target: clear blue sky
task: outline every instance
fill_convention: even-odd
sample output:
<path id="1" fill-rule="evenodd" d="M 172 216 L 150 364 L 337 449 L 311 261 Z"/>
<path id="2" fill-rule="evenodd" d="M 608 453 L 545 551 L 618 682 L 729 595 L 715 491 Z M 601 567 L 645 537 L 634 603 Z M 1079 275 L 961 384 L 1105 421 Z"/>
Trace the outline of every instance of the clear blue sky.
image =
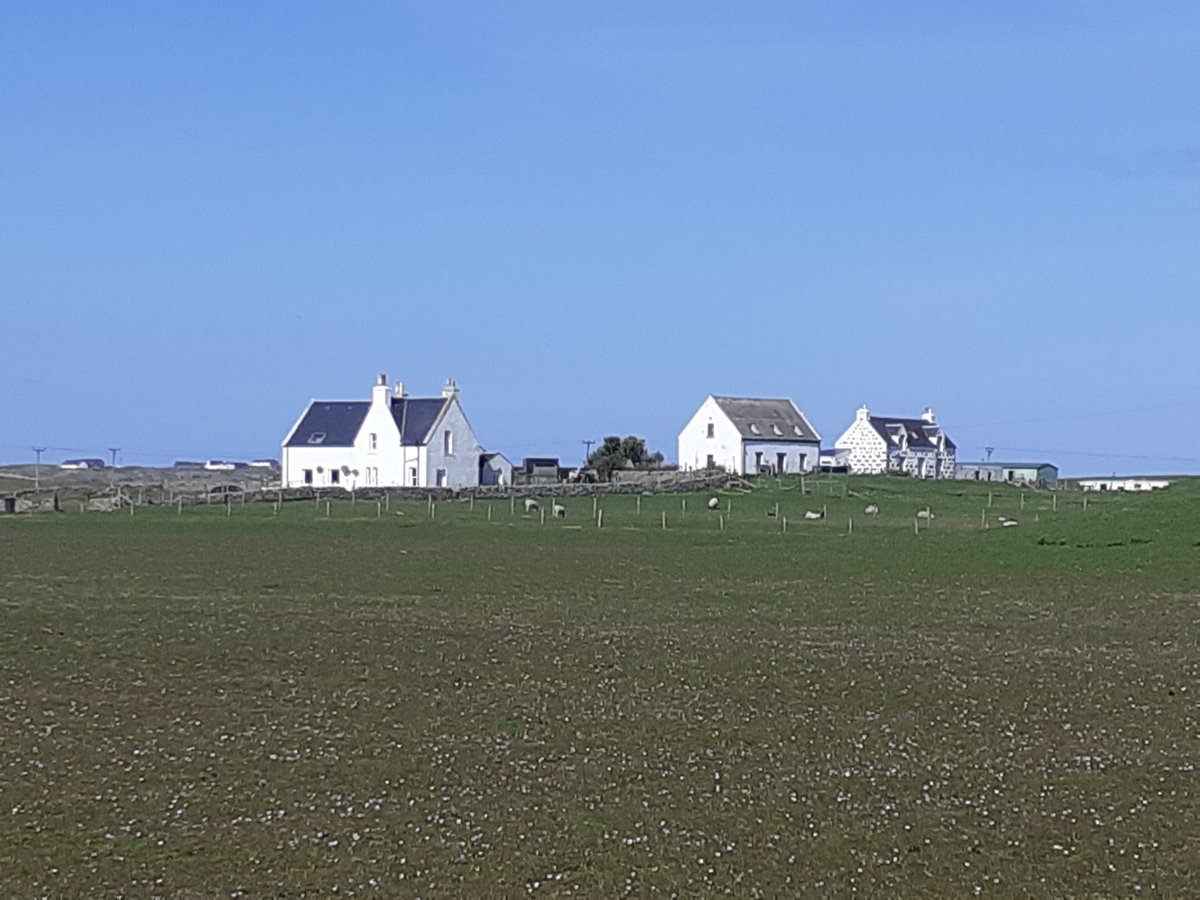
<path id="1" fill-rule="evenodd" d="M 708 393 L 794 397 L 830 445 L 864 401 L 881 413 L 915 415 L 931 404 L 967 459 L 995 445 L 997 458 L 1049 458 L 1069 473 L 1200 471 L 1200 3 L 618 3 L 0 2 L 0 460 L 32 460 L 31 444 L 50 445 L 49 459 L 120 446 L 125 462 L 166 463 L 181 457 L 278 455 L 279 442 L 310 398 L 365 398 L 378 371 L 429 394 L 452 376 L 483 443 L 508 455 L 582 455 L 582 439 L 635 432 L 673 459 L 677 432 Z"/>

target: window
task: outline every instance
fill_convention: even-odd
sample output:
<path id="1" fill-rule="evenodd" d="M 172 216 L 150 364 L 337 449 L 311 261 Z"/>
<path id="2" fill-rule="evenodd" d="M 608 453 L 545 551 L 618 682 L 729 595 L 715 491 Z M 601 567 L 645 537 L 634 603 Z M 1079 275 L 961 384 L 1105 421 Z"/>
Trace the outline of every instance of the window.
<path id="1" fill-rule="evenodd" d="M 330 472 L 330 484 L 340 484 L 340 471 L 336 469 L 332 469 Z"/>
<path id="2" fill-rule="evenodd" d="M 782 432 L 777 424 L 772 424 L 771 428 L 773 432 L 776 436 L 782 436 Z"/>
<path id="3" fill-rule="evenodd" d="M 369 433 L 369 449 L 373 451 L 377 450 L 377 433 Z"/>
<path id="4" fill-rule="evenodd" d="M 711 469 L 715 468 L 715 459 L 712 454 L 707 455 L 706 468 Z"/>
<path id="5" fill-rule="evenodd" d="M 436 469 L 436 486 L 441 487 L 447 486 L 447 469 Z"/>
<path id="6" fill-rule="evenodd" d="M 303 469 L 303 480 L 304 484 L 309 485 L 313 484 L 313 469 Z"/>
<path id="7" fill-rule="evenodd" d="M 756 435 L 761 434 L 757 424 L 751 423 L 749 426 L 749 430 Z"/>
<path id="8" fill-rule="evenodd" d="M 410 486 L 418 486 L 418 471 L 416 467 L 409 467 L 409 480 Z"/>
<path id="9" fill-rule="evenodd" d="M 448 456 L 453 454 L 453 434 L 451 430 L 445 430 L 443 434 L 443 453 Z"/>
<path id="10" fill-rule="evenodd" d="M 756 472 L 761 469 L 762 465 L 763 454 L 760 450 L 755 453 L 755 468 Z"/>
<path id="11" fill-rule="evenodd" d="M 326 432 L 314 432 L 309 435 L 306 443 L 313 444 L 322 444 L 326 438 Z"/>
<path id="12" fill-rule="evenodd" d="M 715 437 L 715 427 L 714 423 L 707 423 L 707 431 L 706 436 L 711 439 Z"/>

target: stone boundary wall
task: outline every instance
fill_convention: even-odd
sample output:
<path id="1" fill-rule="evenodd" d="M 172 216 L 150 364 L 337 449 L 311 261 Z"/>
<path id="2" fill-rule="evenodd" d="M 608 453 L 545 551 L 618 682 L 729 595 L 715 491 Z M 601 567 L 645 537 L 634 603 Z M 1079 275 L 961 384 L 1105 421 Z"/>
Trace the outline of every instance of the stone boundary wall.
<path id="1" fill-rule="evenodd" d="M 442 502 L 475 498 L 480 500 L 572 498 L 609 495 L 661 494 L 715 491 L 745 486 L 745 481 L 726 473 L 688 472 L 626 473 L 621 481 L 606 483 L 563 483 L 532 485 L 479 486 L 460 488 L 363 487 L 354 489 L 321 487 L 251 489 L 225 494 L 212 494 L 204 490 L 176 490 L 136 485 L 114 485 L 105 490 L 69 488 L 36 491 L 31 489 L 13 493 L 16 512 L 34 512 L 58 510 L 114 511 L 131 507 L 224 505 L 282 501 L 345 500 L 381 500 L 387 497 L 398 500 Z"/>

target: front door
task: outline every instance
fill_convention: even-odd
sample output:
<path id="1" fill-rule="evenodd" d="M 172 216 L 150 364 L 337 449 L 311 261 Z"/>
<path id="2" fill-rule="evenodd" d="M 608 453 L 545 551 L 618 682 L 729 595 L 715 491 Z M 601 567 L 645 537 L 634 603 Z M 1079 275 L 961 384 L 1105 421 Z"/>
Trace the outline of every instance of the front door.
<path id="1" fill-rule="evenodd" d="M 783 474 L 786 472 L 786 452 L 779 452 L 777 455 L 777 474 Z"/>

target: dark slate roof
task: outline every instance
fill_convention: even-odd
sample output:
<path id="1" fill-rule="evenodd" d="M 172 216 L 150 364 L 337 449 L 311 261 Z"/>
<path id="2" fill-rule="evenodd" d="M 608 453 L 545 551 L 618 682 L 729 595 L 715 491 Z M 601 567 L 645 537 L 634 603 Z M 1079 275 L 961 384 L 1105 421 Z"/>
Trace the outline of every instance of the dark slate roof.
<path id="1" fill-rule="evenodd" d="M 339 447 L 352 446 L 370 405 L 370 401 L 313 401 L 285 446 L 294 447 L 317 446 L 332 446 Z M 310 441 L 312 435 L 324 433 L 324 439 L 316 443 Z"/>
<path id="2" fill-rule="evenodd" d="M 401 435 L 401 444 L 407 446 L 427 444 L 431 432 L 446 405 L 451 402 L 450 398 L 400 398 L 392 397 L 391 402 L 391 411 Z"/>
<path id="3" fill-rule="evenodd" d="M 1058 469 L 1057 465 L 1047 462 L 1002 462 L 993 462 L 989 465 L 1005 468 L 1022 469 L 1032 469 L 1049 468 Z"/>
<path id="4" fill-rule="evenodd" d="M 908 445 L 910 450 L 937 450 L 936 436 L 943 433 L 938 425 L 933 425 L 919 418 L 895 418 L 876 416 L 870 416 L 870 423 L 890 447 L 898 443 L 897 434 L 901 428 L 908 432 Z M 956 445 L 949 437 L 945 436 L 946 449 L 951 450 L 956 449 Z"/>
<path id="5" fill-rule="evenodd" d="M 743 398 L 714 396 L 714 401 L 735 425 L 743 439 L 752 441 L 757 440 L 780 442 L 818 442 L 820 438 L 803 414 L 790 399 Z M 772 426 L 778 426 L 778 435 Z"/>

